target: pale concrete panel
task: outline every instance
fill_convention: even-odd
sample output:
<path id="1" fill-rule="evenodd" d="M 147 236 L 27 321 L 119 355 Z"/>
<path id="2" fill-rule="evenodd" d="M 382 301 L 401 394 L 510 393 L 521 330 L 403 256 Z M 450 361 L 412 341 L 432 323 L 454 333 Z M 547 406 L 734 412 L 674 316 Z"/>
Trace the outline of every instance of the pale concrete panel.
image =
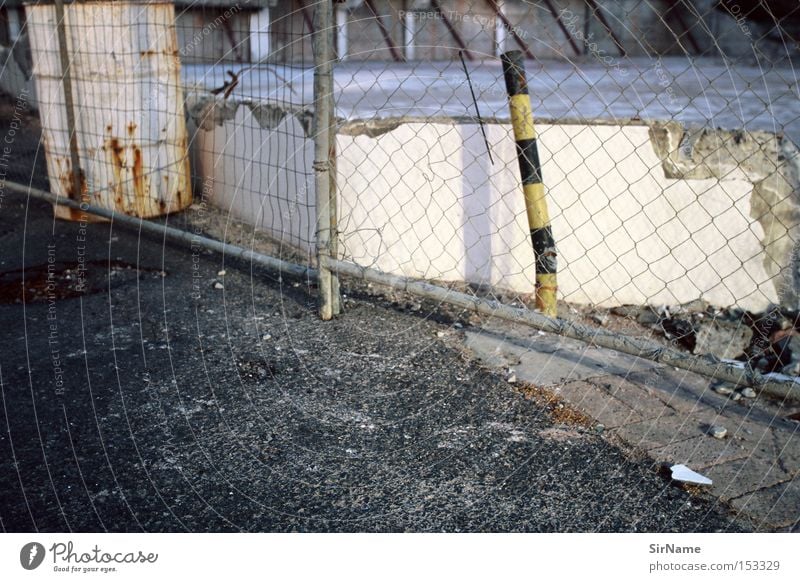
<path id="1" fill-rule="evenodd" d="M 313 141 L 307 137 L 302 123 L 294 114 L 285 113 L 270 120 L 257 119 L 249 106 L 239 104 L 232 118 L 224 119 L 211 114 L 205 127 L 197 130 L 191 142 L 197 164 L 196 174 L 211 178 L 213 185 L 212 203 L 236 217 L 257 226 L 284 243 L 306 251 L 313 249 L 316 229 L 315 193 L 311 165 L 313 158 Z"/>
<path id="2" fill-rule="evenodd" d="M 651 143 L 647 125 L 539 125 L 544 181 L 548 188 L 552 223 L 559 249 L 560 296 L 572 302 L 610 305 L 629 303 L 677 304 L 701 297 L 713 304 L 759 309 L 778 299 L 775 288 L 763 266 L 762 229 L 749 215 L 752 184 L 744 179 L 668 179 Z M 503 125 L 487 125 L 487 134 L 496 164 L 491 167 L 477 124 L 402 123 L 393 130 L 338 136 L 340 189 L 345 258 L 404 276 L 487 283 L 525 293 L 532 292 L 533 260 L 510 127 Z"/>

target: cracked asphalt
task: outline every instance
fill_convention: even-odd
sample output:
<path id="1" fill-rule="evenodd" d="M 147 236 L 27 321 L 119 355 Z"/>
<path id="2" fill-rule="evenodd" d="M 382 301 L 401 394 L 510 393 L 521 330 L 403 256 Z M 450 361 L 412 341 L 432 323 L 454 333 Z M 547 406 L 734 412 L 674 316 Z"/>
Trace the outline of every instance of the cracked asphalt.
<path id="1" fill-rule="evenodd" d="M 464 332 L 445 316 L 427 309 L 411 314 L 351 291 L 345 314 L 330 323 L 318 320 L 314 285 L 269 273 L 103 223 L 86 226 L 86 291 L 74 293 L 81 224 L 53 221 L 49 205 L 6 194 L 0 214 L 0 324 L 3 339 L 0 354 L 0 525 L 4 531 L 215 531 L 581 531 L 743 531 L 748 524 L 734 520 L 725 506 L 671 485 L 650 463 L 627 458 L 616 446 L 588 429 L 559 422 L 543 407 L 452 347 L 447 338 Z M 47 287 L 48 259 L 56 284 Z"/>

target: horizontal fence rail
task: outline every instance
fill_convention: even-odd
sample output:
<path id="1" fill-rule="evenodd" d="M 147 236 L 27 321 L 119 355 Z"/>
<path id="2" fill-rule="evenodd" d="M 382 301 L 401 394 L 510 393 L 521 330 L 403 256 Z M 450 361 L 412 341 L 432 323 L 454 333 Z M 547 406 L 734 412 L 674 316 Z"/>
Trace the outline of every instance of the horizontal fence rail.
<path id="1" fill-rule="evenodd" d="M 320 266 L 340 275 L 391 287 L 421 297 L 450 304 L 480 314 L 530 326 L 540 330 L 572 338 L 586 343 L 616 350 L 631 355 L 740 385 L 754 387 L 765 393 L 780 398 L 800 401 L 800 382 L 788 378 L 780 379 L 771 378 L 741 364 L 710 357 L 696 357 L 664 346 L 656 342 L 621 335 L 548 316 L 533 310 L 515 308 L 498 302 L 480 298 L 422 281 L 389 274 L 325 256 Z M 91 215 L 108 219 L 115 224 L 193 247 L 200 247 L 233 259 L 310 281 L 318 278 L 319 270 L 278 259 L 261 253 L 159 223 L 128 216 L 115 211 L 69 200 L 22 184 L 6 182 L 7 191 L 73 209 L 85 216 Z"/>
<path id="2" fill-rule="evenodd" d="M 338 274 L 363 279 L 738 384 L 753 385 L 776 396 L 797 398 L 795 380 L 800 373 L 800 92 L 796 78 L 800 16 L 796 2 L 652 0 L 373 1 L 231 2 L 60 2 L 6 8 L 11 26 L 0 35 L 6 65 L 0 77 L 15 155 L 2 156 L 3 189 L 53 202 L 56 216 L 72 221 L 93 215 L 186 243 L 199 236 L 145 219 L 190 212 L 194 203 L 215 207 L 224 218 L 250 226 L 289 253 L 276 258 L 204 236 L 204 247 L 319 283 L 322 316 L 328 320 L 340 311 Z M 505 82 L 503 57 L 525 73 L 525 90 Z"/>

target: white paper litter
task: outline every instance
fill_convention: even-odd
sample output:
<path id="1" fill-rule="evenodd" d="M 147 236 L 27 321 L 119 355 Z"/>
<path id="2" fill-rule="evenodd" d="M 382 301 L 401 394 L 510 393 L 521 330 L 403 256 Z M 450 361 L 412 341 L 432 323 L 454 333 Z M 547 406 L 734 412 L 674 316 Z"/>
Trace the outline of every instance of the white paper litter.
<path id="1" fill-rule="evenodd" d="M 672 479 L 683 482 L 700 485 L 712 485 L 712 480 L 690 469 L 686 466 L 682 464 L 677 464 L 670 467 L 672 474 Z"/>

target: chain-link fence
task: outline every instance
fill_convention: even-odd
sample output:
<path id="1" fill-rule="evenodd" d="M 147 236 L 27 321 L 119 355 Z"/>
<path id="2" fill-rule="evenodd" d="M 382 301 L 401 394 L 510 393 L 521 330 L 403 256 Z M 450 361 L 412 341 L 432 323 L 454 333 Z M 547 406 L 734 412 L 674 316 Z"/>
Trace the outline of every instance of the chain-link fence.
<path id="1" fill-rule="evenodd" d="M 284 244 L 281 250 L 306 259 L 314 246 L 311 119 L 313 62 L 311 53 L 312 7 L 297 10 L 268 0 L 137 1 L 133 2 L 51 1 L 28 3 L 13 1 L 3 3 L 5 44 L 0 85 L 7 96 L 8 117 L 28 131 L 18 131 L 4 166 L 7 180 L 46 189 L 63 198 L 141 218 L 167 217 L 180 228 L 212 230 L 215 236 L 241 242 L 247 238 L 238 234 L 238 224 L 252 225 Z M 92 220 L 74 209 L 58 208 L 55 213 L 62 218 Z M 226 211 L 222 222 L 205 210 L 215 207 Z"/>
<path id="2" fill-rule="evenodd" d="M 80 202 L 137 217 L 167 216 L 171 225 L 254 249 L 239 225 L 249 225 L 272 242 L 268 253 L 318 270 L 324 317 L 339 311 L 336 274 L 361 276 L 445 301 L 734 380 L 760 383 L 759 373 L 799 373 L 800 343 L 796 336 L 800 274 L 797 257 L 800 106 L 796 76 L 800 10 L 794 1 L 586 0 L 349 0 L 344 2 L 200 0 L 192 2 L 6 2 L 2 7 L 3 84 L 11 123 L 30 128 L 2 164 L 4 178 L 72 199 L 77 208 L 60 215 L 80 220 Z M 35 147 L 40 120 L 44 146 Z M 557 304 L 537 295 L 554 291 Z"/>
<path id="3" fill-rule="evenodd" d="M 677 353 L 713 355 L 707 362 L 712 370 L 737 359 L 746 371 L 797 373 L 796 354 L 791 354 L 797 310 L 797 264 L 800 109 L 795 71 L 800 8 L 792 2 L 631 1 L 469 1 L 463 2 L 347 2 L 335 4 L 337 148 L 338 255 L 342 262 L 409 279 L 431 281 L 473 298 L 533 309 L 536 292 L 557 287 L 558 313 L 575 335 L 642 354 L 635 338 L 647 338 Z M 523 95 L 510 98 L 501 60 L 511 50 L 521 55 L 536 129 L 510 122 Z"/>

